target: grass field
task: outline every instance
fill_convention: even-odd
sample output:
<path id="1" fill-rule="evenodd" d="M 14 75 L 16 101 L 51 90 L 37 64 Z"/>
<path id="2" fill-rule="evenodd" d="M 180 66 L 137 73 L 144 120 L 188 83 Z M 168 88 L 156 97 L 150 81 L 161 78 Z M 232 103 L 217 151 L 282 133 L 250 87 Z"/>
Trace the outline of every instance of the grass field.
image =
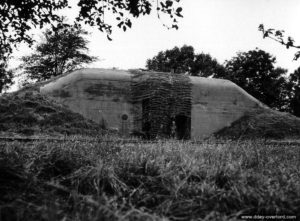
<path id="1" fill-rule="evenodd" d="M 92 141 L 79 139 L 73 137 L 72 141 L 57 142 L 41 141 L 21 143 L 17 142 L 1 142 L 0 147 L 0 204 L 1 220 L 61 220 L 65 221 L 74 220 L 206 220 L 239 220 L 243 214 L 258 215 L 291 215 L 290 219 L 295 220 L 300 218 L 300 148 L 296 145 L 268 145 L 258 141 L 229 142 L 218 144 L 212 141 L 201 144 L 196 144 L 171 140 L 145 144 L 144 143 L 124 144 L 118 142 Z"/>

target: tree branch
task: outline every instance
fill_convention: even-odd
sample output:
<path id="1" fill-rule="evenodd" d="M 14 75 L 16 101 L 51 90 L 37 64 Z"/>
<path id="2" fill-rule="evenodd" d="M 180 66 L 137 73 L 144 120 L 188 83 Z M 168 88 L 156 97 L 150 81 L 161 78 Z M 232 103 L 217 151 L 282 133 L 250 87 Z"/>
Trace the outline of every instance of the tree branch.
<path id="1" fill-rule="evenodd" d="M 263 24 L 260 24 L 258 28 L 258 30 L 262 32 L 263 34 L 263 38 L 269 38 L 280 43 L 280 44 L 285 45 L 287 49 L 292 48 L 300 49 L 300 44 L 299 46 L 294 44 L 294 40 L 289 36 L 284 41 L 284 31 L 282 30 L 276 30 L 271 28 L 267 29 L 265 29 Z M 293 60 L 297 60 L 300 56 L 300 50 L 295 53 L 295 56 Z"/>

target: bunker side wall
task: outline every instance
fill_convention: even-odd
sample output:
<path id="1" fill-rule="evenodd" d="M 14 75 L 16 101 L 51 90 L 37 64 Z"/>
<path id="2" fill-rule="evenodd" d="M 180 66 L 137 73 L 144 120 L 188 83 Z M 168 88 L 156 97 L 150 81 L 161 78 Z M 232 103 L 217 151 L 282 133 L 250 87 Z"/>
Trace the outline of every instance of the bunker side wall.
<path id="1" fill-rule="evenodd" d="M 229 81 L 224 80 L 201 78 L 195 78 L 191 77 L 192 85 L 192 101 L 191 124 L 191 138 L 198 140 L 211 136 L 214 133 L 225 127 L 229 126 L 249 111 L 262 108 L 266 108 L 264 105 L 235 84 Z"/>
<path id="2" fill-rule="evenodd" d="M 46 86 L 41 88 L 41 92 L 50 96 L 59 102 L 69 107 L 72 111 L 76 112 L 93 121 L 100 124 L 109 129 L 117 130 L 124 135 L 128 135 L 133 128 L 133 117 L 132 110 L 133 106 L 130 102 L 130 79 L 126 80 L 122 79 L 121 80 L 115 79 L 110 80 L 106 79 L 92 78 L 86 78 L 77 77 L 77 78 L 63 83 L 59 82 L 59 86 L 56 84 Z"/>

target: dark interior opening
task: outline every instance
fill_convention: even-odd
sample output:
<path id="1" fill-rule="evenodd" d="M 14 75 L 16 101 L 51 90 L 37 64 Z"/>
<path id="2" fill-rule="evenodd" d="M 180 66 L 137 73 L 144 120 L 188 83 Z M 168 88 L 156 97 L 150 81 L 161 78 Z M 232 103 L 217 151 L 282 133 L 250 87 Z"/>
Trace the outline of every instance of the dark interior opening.
<path id="1" fill-rule="evenodd" d="M 190 139 L 190 135 L 191 119 L 189 117 L 182 115 L 177 115 L 175 118 L 176 131 L 176 135 L 177 139 L 181 139 L 179 140 L 186 139 Z"/>
<path id="2" fill-rule="evenodd" d="M 149 114 L 149 106 L 150 100 L 148 99 L 144 99 L 142 102 L 142 131 L 144 134 L 143 138 L 150 139 L 151 136 L 150 135 L 151 126 Z"/>
<path id="3" fill-rule="evenodd" d="M 190 139 L 191 127 L 191 118 L 184 114 L 180 114 L 172 118 L 165 112 L 163 116 L 167 118 L 165 121 L 161 120 L 161 113 L 157 113 L 157 117 L 156 114 L 150 107 L 151 103 L 149 99 L 144 99 L 142 102 L 142 128 L 143 138 L 152 139 L 158 136 L 163 137 L 170 137 L 182 140 Z M 167 125 L 163 124 L 165 122 L 169 123 Z"/>

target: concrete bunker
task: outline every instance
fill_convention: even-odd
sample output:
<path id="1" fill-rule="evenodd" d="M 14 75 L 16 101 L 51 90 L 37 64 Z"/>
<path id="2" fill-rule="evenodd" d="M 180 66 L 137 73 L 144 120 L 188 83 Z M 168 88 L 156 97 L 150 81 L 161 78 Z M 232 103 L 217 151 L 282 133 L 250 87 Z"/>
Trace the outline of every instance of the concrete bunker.
<path id="1" fill-rule="evenodd" d="M 105 128 L 117 131 L 122 135 L 127 136 L 131 134 L 139 134 L 148 138 L 165 137 L 173 137 L 179 139 L 202 139 L 209 136 L 237 120 L 249 111 L 266 107 L 235 84 L 226 80 L 197 77 L 191 77 L 186 75 L 132 70 L 127 71 L 121 70 L 95 69 L 81 69 L 58 78 L 46 84 L 40 88 L 41 93 L 45 94 L 69 107 L 73 111 L 81 114 L 87 118 L 92 120 L 100 124 Z"/>

